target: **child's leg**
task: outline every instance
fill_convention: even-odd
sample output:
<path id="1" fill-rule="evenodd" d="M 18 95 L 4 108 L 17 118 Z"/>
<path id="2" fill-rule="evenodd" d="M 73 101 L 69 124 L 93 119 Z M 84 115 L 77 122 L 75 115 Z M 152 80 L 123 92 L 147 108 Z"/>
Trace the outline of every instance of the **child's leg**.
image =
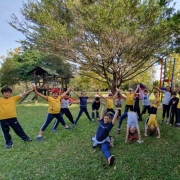
<path id="1" fill-rule="evenodd" d="M 114 115 L 115 113 L 114 109 L 109 109 L 109 111 L 113 113 Z"/>
<path id="2" fill-rule="evenodd" d="M 168 120 L 169 118 L 170 106 L 168 105 L 166 105 L 167 107 L 166 106 L 167 110 L 167 113 L 166 116 Z"/>
<path id="3" fill-rule="evenodd" d="M 174 117 L 175 113 L 171 111 L 170 114 L 170 125 L 173 125 L 174 123 Z"/>
<path id="4" fill-rule="evenodd" d="M 129 105 L 130 110 L 133 111 L 133 105 Z"/>
<path id="5" fill-rule="evenodd" d="M 137 113 L 140 121 L 142 121 L 142 118 L 140 112 L 140 108 L 137 108 Z"/>
<path id="6" fill-rule="evenodd" d="M 124 112 L 128 112 L 129 106 L 128 108 L 128 104 L 127 106 L 126 104 Z"/>
<path id="7" fill-rule="evenodd" d="M 59 114 L 57 114 L 55 115 L 58 120 L 62 125 L 66 127 L 66 124 L 60 112 Z"/>
<path id="8" fill-rule="evenodd" d="M 96 119 L 99 119 L 99 112 L 100 111 L 96 110 Z"/>
<path id="9" fill-rule="evenodd" d="M 92 113 L 92 118 L 94 121 L 95 115 L 95 110 L 93 108 Z"/>
<path id="10" fill-rule="evenodd" d="M 166 106 L 168 105 L 163 104 L 163 111 L 162 116 L 162 120 L 163 122 L 167 111 L 167 110 Z"/>
<path id="11" fill-rule="evenodd" d="M 178 115 L 176 110 L 175 115 L 175 126 L 178 122 Z"/>
<path id="12" fill-rule="evenodd" d="M 108 161 L 109 156 L 110 157 L 111 157 L 110 150 L 109 152 L 110 143 L 108 142 L 104 142 L 106 143 L 101 144 L 101 149 L 103 154 Z"/>
<path id="13" fill-rule="evenodd" d="M 177 125 L 180 126 L 180 109 L 178 107 L 177 110 L 177 119 L 178 117 Z"/>
<path id="14" fill-rule="evenodd" d="M 145 125 L 144 129 L 145 129 L 147 124 L 149 120 L 149 116 L 148 116 L 145 121 Z"/>
<path id="15" fill-rule="evenodd" d="M 41 137 L 43 133 L 47 127 L 53 119 L 55 116 L 54 114 L 50 114 L 48 113 L 45 121 L 43 125 L 40 130 L 39 134 Z"/>
<path id="16" fill-rule="evenodd" d="M 82 108 L 81 107 L 77 117 L 75 121 L 75 124 L 77 124 L 77 123 L 83 112 L 84 112 Z"/>
<path id="17" fill-rule="evenodd" d="M 2 120 L 1 122 L 0 120 L 1 127 L 3 134 L 5 142 L 7 146 L 12 146 L 13 142 L 12 141 L 10 133 L 9 135 L 9 130 L 10 130 L 8 122 L 6 120 Z"/>
<path id="18" fill-rule="evenodd" d="M 67 107 L 65 110 L 65 114 L 66 116 L 73 125 L 74 123 L 73 117 L 69 109 Z"/>
<path id="19" fill-rule="evenodd" d="M 142 115 L 146 113 L 146 106 L 143 106 L 143 108 L 141 114 Z"/>
<path id="20" fill-rule="evenodd" d="M 52 130 L 54 130 L 54 132 L 57 128 L 59 124 L 59 123 L 58 119 L 56 119 L 53 126 Z"/>
<path id="21" fill-rule="evenodd" d="M 10 120 L 9 124 L 14 131 L 22 140 L 27 141 L 31 140 L 26 134 L 21 126 L 18 121 L 17 118 L 14 118 Z"/>
<path id="22" fill-rule="evenodd" d="M 89 120 L 92 121 L 87 109 L 86 107 L 84 110 L 84 111 Z"/>

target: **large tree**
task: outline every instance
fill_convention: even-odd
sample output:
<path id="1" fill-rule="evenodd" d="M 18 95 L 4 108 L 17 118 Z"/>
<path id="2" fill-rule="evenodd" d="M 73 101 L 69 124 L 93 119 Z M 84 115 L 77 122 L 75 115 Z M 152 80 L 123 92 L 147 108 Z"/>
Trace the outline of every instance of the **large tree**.
<path id="1" fill-rule="evenodd" d="M 135 77 L 149 68 L 159 61 L 156 55 L 167 54 L 170 44 L 174 34 L 173 8 L 168 7 L 169 1 L 165 0 L 78 0 L 67 1 L 61 0 L 43 0 L 39 1 L 29 0 L 27 4 L 24 4 L 21 10 L 24 20 L 20 22 L 17 17 L 13 14 L 11 25 L 27 37 L 20 42 L 26 47 L 32 45 L 42 51 L 50 53 L 63 55 L 70 61 L 78 63 L 85 74 L 84 75 L 94 78 L 100 81 L 105 81 L 114 93 L 116 86 L 119 87 L 122 83 Z M 91 72 L 95 72 L 98 76 L 92 77 Z"/>

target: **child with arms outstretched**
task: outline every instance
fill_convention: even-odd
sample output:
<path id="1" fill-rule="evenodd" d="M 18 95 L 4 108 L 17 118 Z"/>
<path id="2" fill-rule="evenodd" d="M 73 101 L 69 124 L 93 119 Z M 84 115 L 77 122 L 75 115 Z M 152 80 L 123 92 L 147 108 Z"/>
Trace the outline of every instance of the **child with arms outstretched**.
<path id="1" fill-rule="evenodd" d="M 37 95 L 41 97 L 48 102 L 49 106 L 48 109 L 48 113 L 45 121 L 39 132 L 39 134 L 37 138 L 38 141 L 42 141 L 42 135 L 45 130 L 50 123 L 53 119 L 54 118 L 58 119 L 65 128 L 65 129 L 69 129 L 70 128 L 66 125 L 62 116 L 60 113 L 60 104 L 61 106 L 60 102 L 61 98 L 67 94 L 71 89 L 72 88 L 70 88 L 60 96 L 59 95 L 59 90 L 55 88 L 56 89 L 52 89 L 52 96 L 45 96 L 42 94 L 38 92 L 37 91 L 36 87 L 34 87 L 34 90 L 36 94 Z"/>

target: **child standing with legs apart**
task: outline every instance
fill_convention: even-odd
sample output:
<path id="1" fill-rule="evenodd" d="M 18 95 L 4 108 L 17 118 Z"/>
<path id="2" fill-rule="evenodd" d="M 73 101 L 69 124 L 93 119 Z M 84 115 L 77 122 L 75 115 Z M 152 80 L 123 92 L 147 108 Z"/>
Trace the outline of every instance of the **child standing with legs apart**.
<path id="1" fill-rule="evenodd" d="M 74 125 L 74 122 L 73 117 L 68 107 L 72 104 L 72 101 L 69 97 L 69 93 L 67 93 L 61 100 L 61 108 L 60 112 L 63 117 L 64 113 L 66 116 L 73 125 Z M 57 118 L 52 129 L 53 132 L 56 132 L 57 126 L 58 128 L 59 122 Z"/>
<path id="2" fill-rule="evenodd" d="M 76 126 L 78 121 L 84 111 L 86 115 L 90 121 L 91 122 L 92 121 L 87 109 L 87 99 L 95 94 L 96 93 L 94 93 L 89 96 L 90 97 L 86 96 L 86 92 L 84 91 L 81 92 L 81 96 L 80 96 L 73 90 L 72 90 L 77 97 L 78 95 L 80 102 L 80 110 L 74 124 L 74 126 Z"/>
<path id="3" fill-rule="evenodd" d="M 18 136 L 24 141 L 32 141 L 26 134 L 22 128 L 20 124 L 17 119 L 16 106 L 16 102 L 26 95 L 27 95 L 33 91 L 34 90 L 31 90 L 25 93 L 16 96 L 12 96 L 11 98 L 12 89 L 8 87 L 3 87 L 1 90 L 3 97 L 0 98 L 0 123 L 4 138 L 6 145 L 5 147 L 8 148 L 12 148 L 13 142 L 11 138 L 11 135 L 9 134 L 10 128 L 11 127 Z"/>
<path id="4" fill-rule="evenodd" d="M 100 98 L 98 97 L 96 97 L 92 104 L 92 121 L 94 121 L 95 117 L 95 111 L 96 113 L 96 119 L 98 122 L 99 118 L 99 114 L 100 102 Z"/>
<path id="5" fill-rule="evenodd" d="M 60 113 L 60 103 L 61 97 L 65 96 L 70 90 L 70 88 L 60 96 L 59 95 L 59 90 L 57 89 L 52 89 L 52 97 L 50 96 L 45 96 L 42 94 L 38 92 L 37 93 L 36 87 L 34 87 L 35 93 L 39 96 L 41 97 L 49 103 L 47 104 L 49 104 L 47 117 L 44 123 L 39 132 L 39 134 L 37 138 L 38 141 L 42 141 L 42 135 L 45 130 L 50 123 L 53 119 L 54 118 L 58 119 L 65 128 L 65 129 L 69 129 L 70 128 L 66 125 L 62 116 Z"/>
<path id="6" fill-rule="evenodd" d="M 110 146 L 110 140 L 109 133 L 113 127 L 117 119 L 117 116 L 119 112 L 120 107 L 119 109 L 118 107 L 113 118 L 111 122 L 108 114 L 104 114 L 104 103 L 103 105 L 101 116 L 100 119 L 101 119 L 98 127 L 96 133 L 95 137 L 92 138 L 92 141 L 93 139 L 95 145 L 100 145 L 102 152 L 107 160 L 109 165 L 112 165 L 115 159 L 114 155 L 111 155 L 109 150 Z"/>

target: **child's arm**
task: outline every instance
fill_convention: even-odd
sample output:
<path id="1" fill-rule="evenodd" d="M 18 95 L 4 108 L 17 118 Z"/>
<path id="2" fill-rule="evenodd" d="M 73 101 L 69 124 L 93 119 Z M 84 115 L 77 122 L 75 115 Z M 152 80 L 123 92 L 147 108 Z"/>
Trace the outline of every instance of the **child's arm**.
<path id="1" fill-rule="evenodd" d="M 141 143 L 142 142 L 141 139 L 140 130 L 138 126 L 137 130 L 138 136 L 138 138 L 137 142 Z"/>
<path id="2" fill-rule="evenodd" d="M 79 99 L 80 96 L 72 89 L 71 90 Z"/>
<path id="3" fill-rule="evenodd" d="M 158 134 L 157 138 L 160 138 L 160 130 L 158 126 L 157 129 Z"/>
<path id="4" fill-rule="evenodd" d="M 100 91 L 98 91 L 98 95 L 104 99 L 107 99 L 105 97 L 100 94 Z"/>
<path id="5" fill-rule="evenodd" d="M 34 87 L 34 91 L 36 94 L 37 95 L 41 97 L 45 100 L 47 101 L 47 96 L 45 96 L 37 91 L 36 87 Z"/>
<path id="6" fill-rule="evenodd" d="M 145 132 L 145 136 L 149 136 L 147 134 L 148 126 L 149 125 L 146 125 Z"/>
<path id="7" fill-rule="evenodd" d="M 105 108 L 105 103 L 101 102 L 102 106 L 103 106 L 101 111 L 100 120 L 102 120 L 104 116 Z"/>
<path id="8" fill-rule="evenodd" d="M 126 132 L 126 136 L 125 143 L 129 142 L 128 141 L 129 133 L 129 127 L 127 127 Z"/>
<path id="9" fill-rule="evenodd" d="M 112 120 L 112 123 L 114 126 L 117 119 L 117 116 L 119 112 L 120 109 L 121 111 L 121 108 L 117 108 L 114 116 Z"/>
<path id="10" fill-rule="evenodd" d="M 149 94 L 149 98 L 150 96 L 153 91 L 154 87 L 153 87 L 150 92 Z"/>
<path id="11" fill-rule="evenodd" d="M 97 93 L 92 93 L 92 94 L 87 97 L 89 98 Z"/>
<path id="12" fill-rule="evenodd" d="M 66 91 L 60 96 L 62 97 L 66 95 L 71 89 L 72 88 L 68 88 L 67 91 Z"/>
<path id="13" fill-rule="evenodd" d="M 139 88 L 140 90 L 140 86 L 138 84 L 137 87 L 134 93 L 137 94 L 139 94 L 137 92 Z"/>
<path id="14" fill-rule="evenodd" d="M 161 92 L 163 92 L 163 90 L 162 90 L 157 87 L 153 86 L 153 88 Z"/>
<path id="15" fill-rule="evenodd" d="M 126 99 L 126 96 L 123 91 L 117 88 L 116 87 L 116 91 L 121 93 L 122 97 Z"/>
<path id="16" fill-rule="evenodd" d="M 34 89 L 31 90 L 21 94 L 21 97 L 23 97 L 30 94 L 30 93 L 34 91 Z"/>
<path id="17" fill-rule="evenodd" d="M 117 93 L 117 90 L 113 97 L 113 99 L 116 99 L 118 91 Z"/>

